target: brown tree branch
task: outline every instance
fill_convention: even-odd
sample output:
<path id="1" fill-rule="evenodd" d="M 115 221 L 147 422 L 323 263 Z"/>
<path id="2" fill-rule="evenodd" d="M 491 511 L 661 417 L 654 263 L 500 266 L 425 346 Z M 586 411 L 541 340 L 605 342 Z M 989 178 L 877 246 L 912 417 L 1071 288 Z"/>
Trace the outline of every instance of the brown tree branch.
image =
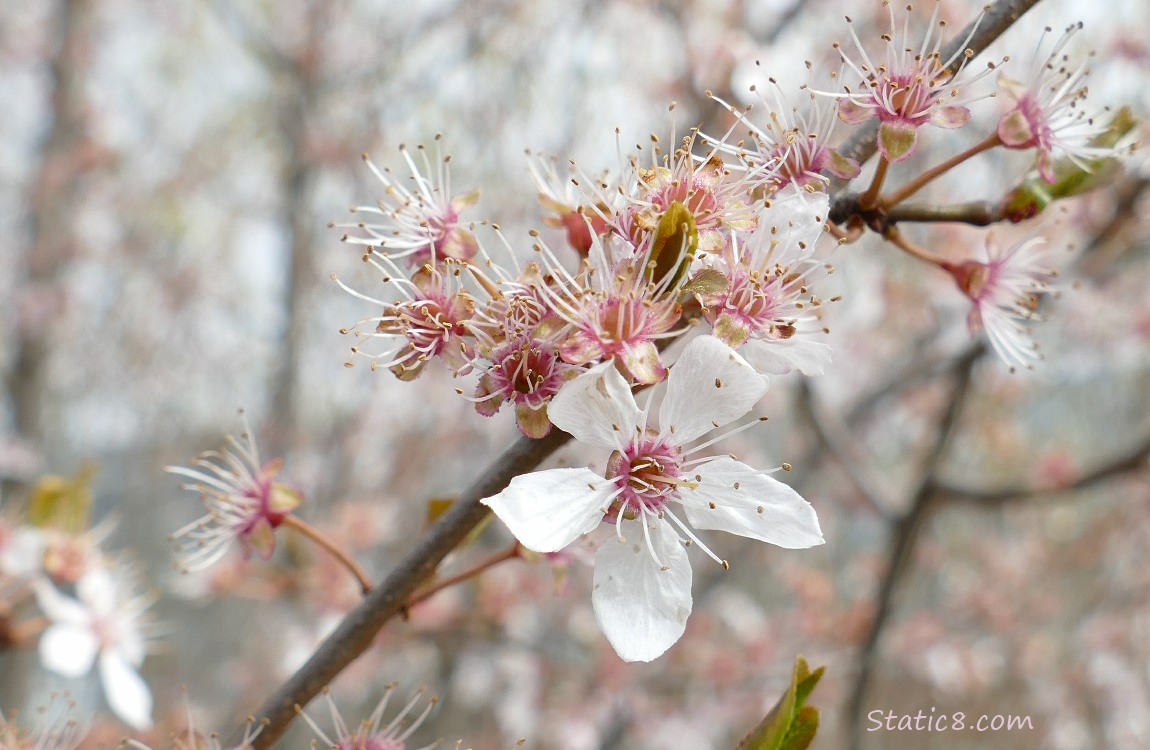
<path id="1" fill-rule="evenodd" d="M 479 476 L 382 582 L 371 591 L 357 608 L 348 614 L 336 629 L 318 648 L 305 664 L 254 713 L 257 718 L 268 720 L 265 728 L 251 744 L 252 750 L 267 750 L 279 739 L 296 715 L 294 705 L 304 706 L 357 657 L 367 649 L 383 625 L 400 611 L 418 586 L 432 575 L 438 565 L 491 511 L 479 501 L 503 490 L 515 476 L 533 469 L 554 451 L 570 439 L 569 435 L 554 428 L 547 437 L 536 440 L 521 437 Z M 238 746 L 244 737 L 242 726 L 232 738 L 230 747 Z"/>
<path id="2" fill-rule="evenodd" d="M 1042 499 L 1053 495 L 1086 489 L 1096 484 L 1128 474 L 1140 472 L 1150 473 L 1150 435 L 1124 454 L 1081 475 L 1072 481 L 1052 487 L 1024 487 L 992 489 L 973 488 L 945 483 L 936 483 L 936 489 L 945 499 L 967 504 L 974 504 L 989 507 L 998 507 L 1009 501 L 1027 502 Z"/>

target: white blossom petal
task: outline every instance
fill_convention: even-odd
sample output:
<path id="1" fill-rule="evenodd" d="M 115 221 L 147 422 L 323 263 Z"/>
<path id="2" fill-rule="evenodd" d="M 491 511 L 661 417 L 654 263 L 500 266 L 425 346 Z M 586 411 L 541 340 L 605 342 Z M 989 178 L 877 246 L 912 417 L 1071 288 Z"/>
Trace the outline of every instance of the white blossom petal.
<path id="1" fill-rule="evenodd" d="M 143 730 L 151 727 L 152 697 L 147 684 L 117 650 L 104 650 L 100 657 L 100 671 L 101 681 L 109 707 L 123 721 L 137 730 Z"/>
<path id="2" fill-rule="evenodd" d="M 17 527 L 0 549 L 0 574 L 16 578 L 29 577 L 40 573 L 43 567 L 44 552 L 46 544 L 43 532 L 33 526 Z"/>
<path id="3" fill-rule="evenodd" d="M 787 549 L 801 549 L 822 544 L 824 540 L 814 508 L 792 488 L 760 473 L 744 464 L 725 456 L 696 466 L 696 476 L 701 478 L 696 489 L 685 488 L 680 494 L 688 521 L 697 529 L 722 531 L 770 543 Z"/>
<path id="4" fill-rule="evenodd" d="M 656 563 L 647 546 L 640 523 L 624 521 L 625 543 L 613 536 L 604 542 L 596 554 L 593 581 L 593 608 L 599 626 L 620 657 L 626 661 L 651 661 L 663 653 L 681 637 L 692 608 L 691 584 L 692 572 L 685 550 L 674 532 L 664 520 L 649 526 L 651 544 L 664 569 Z"/>
<path id="5" fill-rule="evenodd" d="M 602 520 L 614 485 L 587 468 L 560 468 L 516 476 L 505 490 L 496 495 L 482 500 L 508 527 L 513 535 L 527 548 L 537 552 L 555 552 L 565 547 L 580 536 L 596 528 Z"/>
<path id="6" fill-rule="evenodd" d="M 80 602 L 59 592 L 54 586 L 44 579 L 38 579 L 33 586 L 38 605 L 47 618 L 57 623 L 66 623 L 85 627 L 91 620 L 91 610 Z"/>
<path id="7" fill-rule="evenodd" d="M 797 336 L 784 340 L 751 339 L 741 350 L 747 362 L 757 371 L 764 374 L 785 374 L 798 369 L 805 376 L 823 375 L 832 358 L 832 348 L 827 343 L 812 341 L 806 337 Z"/>
<path id="8" fill-rule="evenodd" d="M 773 197 L 769 207 L 765 207 L 760 215 L 758 233 L 782 246 L 794 246 L 800 248 L 804 255 L 812 253 L 815 245 L 823 233 L 829 213 L 829 195 L 823 191 L 810 192 L 799 186 L 792 184 Z"/>
<path id="9" fill-rule="evenodd" d="M 548 406 L 548 415 L 553 424 L 572 435 L 577 441 L 609 448 L 616 448 L 619 435 L 633 435 L 641 414 L 627 383 L 615 368 L 613 360 L 599 365 L 573 379 L 564 385 Z"/>
<path id="10" fill-rule="evenodd" d="M 699 437 L 717 426 L 725 425 L 746 414 L 768 389 L 766 383 L 745 360 L 719 339 L 709 335 L 695 338 L 686 347 L 668 376 L 667 389 L 660 411 L 660 426 L 664 434 L 673 433 L 675 442 L 680 445 Z"/>
<path id="11" fill-rule="evenodd" d="M 39 654 L 41 663 L 46 669 L 71 678 L 79 677 L 87 673 L 93 665 L 99 645 L 96 635 L 90 628 L 72 623 L 59 622 L 50 626 L 42 633 L 39 643 Z"/>
<path id="12" fill-rule="evenodd" d="M 117 587 L 115 579 L 110 571 L 98 567 L 85 573 L 76 583 L 76 592 L 79 599 L 85 603 L 94 611 L 100 613 L 109 613 L 115 609 L 117 597 Z"/>

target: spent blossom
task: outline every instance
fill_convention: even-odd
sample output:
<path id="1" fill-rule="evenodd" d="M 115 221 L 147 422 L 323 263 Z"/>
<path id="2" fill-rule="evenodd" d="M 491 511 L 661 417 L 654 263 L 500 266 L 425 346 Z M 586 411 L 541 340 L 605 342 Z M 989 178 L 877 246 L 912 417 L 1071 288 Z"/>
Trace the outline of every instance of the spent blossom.
<path id="1" fill-rule="evenodd" d="M 75 584 L 76 598 L 63 594 L 43 578 L 37 582 L 35 590 L 39 606 L 51 623 L 41 636 L 39 644 L 40 659 L 45 668 L 68 677 L 79 677 L 87 674 L 97 663 L 103 689 L 110 708 L 124 722 L 137 729 L 151 727 L 152 700 L 150 690 L 137 671 L 144 661 L 148 638 L 148 622 L 146 612 L 154 599 L 136 591 L 136 576 L 130 569 L 120 566 L 115 568 L 97 568 L 87 571 Z"/>
<path id="2" fill-rule="evenodd" d="M 744 416 L 765 392 L 767 384 L 740 356 L 712 335 L 692 339 L 669 374 L 656 428 L 648 422 L 648 409 L 639 408 L 625 380 L 611 363 L 600 364 L 568 383 L 550 405 L 551 421 L 581 442 L 612 450 L 603 475 L 586 468 L 558 468 L 520 475 L 501 493 L 483 500 L 526 548 L 542 553 L 560 551 L 603 523 L 614 526 L 615 533 L 596 552 L 592 600 L 597 622 L 618 654 L 626 661 L 652 661 L 680 638 L 692 608 L 691 569 L 683 543 L 696 544 L 717 561 L 723 562 L 701 542 L 692 529 L 720 530 L 790 548 L 806 548 L 823 542 L 815 511 L 795 490 L 728 456 L 688 458 L 713 443 L 713 439 L 691 449 L 686 446 L 712 430 Z M 684 522 L 671 507 L 681 505 Z"/>
<path id="3" fill-rule="evenodd" d="M 356 292 L 333 275 L 333 280 L 354 296 L 382 308 L 382 314 L 361 321 L 350 329 L 342 329 L 341 334 L 353 333 L 358 339 L 383 340 L 382 351 L 366 352 L 359 343 L 352 347 L 352 353 L 369 357 L 372 370 L 382 367 L 388 369 L 400 380 L 408 381 L 418 378 L 432 359 L 438 358 L 452 371 L 465 371 L 471 345 L 465 338 L 465 324 L 475 310 L 474 296 L 460 284 L 461 264 L 449 258 L 441 264 L 434 260 L 424 265 L 408 277 L 389 256 L 369 250 L 363 259 L 383 273 L 383 282 L 399 293 L 399 301 L 384 301 Z"/>
<path id="4" fill-rule="evenodd" d="M 749 231 L 755 224 L 755 210 L 746 202 L 750 193 L 744 180 L 734 178 L 716 149 L 700 159 L 692 154 L 696 134 L 692 133 L 675 152 L 661 164 L 639 169 L 633 193 L 628 196 L 629 205 L 619 218 L 618 229 L 637 246 L 642 245 L 648 235 L 659 233 L 666 224 L 665 218 L 674 207 L 681 206 L 689 217 L 693 243 L 692 252 L 713 253 L 722 248 L 725 232 L 732 229 Z"/>
<path id="5" fill-rule="evenodd" d="M 560 176 L 554 159 L 545 159 L 527 152 L 530 171 L 538 189 L 537 197 L 541 205 L 551 213 L 542 217 L 545 225 L 565 231 L 568 243 L 580 256 L 585 257 L 591 246 L 594 234 L 600 234 L 607 230 L 606 216 L 613 212 L 601 198 L 597 203 L 589 203 L 579 177 L 575 175 L 575 166 L 573 162 L 568 166 L 572 174 L 565 179 Z M 605 177 L 590 182 L 603 185 Z"/>
<path id="6" fill-rule="evenodd" d="M 423 168 L 416 164 L 406 146 L 401 145 L 399 149 L 410 172 L 410 187 L 387 167 L 379 169 L 366 154 L 362 157 L 369 168 L 384 186 L 384 196 L 376 206 L 358 206 L 351 208 L 354 213 L 380 217 L 378 222 L 334 223 L 330 226 L 359 230 L 367 236 L 345 235 L 343 241 L 383 249 L 395 258 L 405 258 L 410 267 L 417 268 L 434 259 L 468 260 L 477 254 L 478 243 L 470 226 L 463 223 L 459 214 L 479 200 L 479 190 L 458 196 L 452 195 L 449 168 L 450 156 L 438 157 L 434 168 L 424 146 L 418 146 L 417 150 Z M 441 137 L 436 135 L 436 147 L 438 152 Z"/>
<path id="7" fill-rule="evenodd" d="M 814 246 L 822 233 L 829 206 L 827 195 L 821 192 L 811 193 L 794 186 L 776 195 L 761 212 L 757 229 L 741 241 L 735 237 L 721 255 L 713 257 L 711 267 L 721 272 L 727 279 L 726 287 L 718 291 L 699 294 L 705 319 L 711 324 L 713 334 L 729 346 L 736 349 L 762 374 L 783 374 L 796 368 L 807 375 L 822 374 L 831 358 L 831 346 L 811 339 L 824 331 L 817 313 L 823 301 L 809 289 L 812 282 L 826 274 L 828 267 L 814 258 Z"/>
<path id="8" fill-rule="evenodd" d="M 177 542 L 180 568 L 186 572 L 205 569 L 221 559 L 233 541 L 238 540 L 247 559 L 254 550 L 265 560 L 270 559 L 275 547 L 274 531 L 304 499 L 300 491 L 276 479 L 283 462 L 278 458 L 261 463 L 257 447 L 245 419 L 245 429 L 238 440 L 229 435 L 225 449 L 201 453 L 193 467 L 165 467 L 165 471 L 193 480 L 182 488 L 199 493 L 208 514 L 172 533 L 172 539 Z"/>
<path id="9" fill-rule="evenodd" d="M 661 381 L 667 372 L 656 347 L 657 340 L 678 335 L 673 329 L 681 318 L 682 309 L 676 298 L 684 278 L 679 269 L 689 265 L 692 259 L 680 231 L 673 229 L 650 235 L 640 248 L 636 248 L 616 233 L 596 238 L 577 276 L 569 275 L 540 242 L 535 246 L 548 266 L 548 273 L 538 279 L 537 286 L 550 309 L 570 324 L 571 332 L 558 350 L 564 361 L 577 366 L 607 360 L 617 360 L 634 382 L 650 384 Z M 685 209 L 677 209 L 675 216 L 685 216 Z M 656 245 L 661 237 L 665 244 Z"/>
<path id="10" fill-rule="evenodd" d="M 494 415 L 504 403 L 514 404 L 517 427 L 526 437 L 541 438 L 550 433 L 551 425 L 547 415 L 547 405 L 564 383 L 579 372 L 578 368 L 561 360 L 553 335 L 544 324 L 497 345 L 488 355 L 490 364 L 485 367 L 475 391 L 476 411 L 486 416 Z"/>
<path id="11" fill-rule="evenodd" d="M 1085 79 L 1088 74 L 1085 61 L 1073 66 L 1064 50 L 1083 25 L 1079 23 L 1068 27 L 1045 58 L 1041 54 L 1042 42 L 1036 50 L 1025 80 L 1015 81 L 1000 74 L 999 83 L 1015 104 L 997 125 L 997 133 L 1004 146 L 1011 149 L 1037 149 L 1036 162 L 1040 176 L 1048 183 L 1055 183 L 1054 165 L 1056 156 L 1064 155 L 1085 171 L 1091 171 L 1084 161 L 1109 155 L 1113 150 L 1092 144 L 1094 139 L 1108 129 L 1106 125 L 1094 122 L 1079 106 L 1087 94 Z"/>
<path id="12" fill-rule="evenodd" d="M 859 175 L 860 167 L 857 161 L 841 154 L 829 145 L 836 119 L 825 102 L 811 94 L 805 110 L 789 104 L 777 83 L 770 79 L 773 102 L 768 101 L 756 85 L 750 88 L 765 107 L 767 122 L 761 126 L 750 119 L 751 105 L 741 110 L 712 95 L 712 99 L 725 108 L 750 130 L 754 148 L 746 148 L 742 142 L 731 144 L 722 139 L 705 138 L 723 152 L 735 156 L 744 162 L 749 170 L 748 181 L 753 186 L 761 186 L 769 196 L 793 184 L 803 189 L 824 190 L 828 179 L 823 172 L 844 179 L 851 179 Z"/>
<path id="13" fill-rule="evenodd" d="M 992 236 L 988 236 L 986 243 L 987 261 L 968 260 L 957 264 L 943 263 L 943 268 L 951 273 L 960 289 L 973 303 L 967 318 L 967 326 L 972 336 L 984 329 L 995 352 L 1012 370 L 1017 367 L 1033 368 L 1033 361 L 1040 358 L 1037 344 L 1032 341 L 1026 322 L 1035 319 L 1040 294 L 1049 291 L 1049 284 L 1058 274 L 1050 264 L 1051 247 L 1043 237 L 1032 236 L 1004 249 Z"/>
<path id="14" fill-rule="evenodd" d="M 327 689 L 322 692 L 328 705 L 335 734 L 334 738 L 330 736 L 307 714 L 297 707 L 298 711 L 324 744 L 333 750 L 408 750 L 407 739 L 420 727 L 439 700 L 433 697 L 414 719 L 407 718 L 423 698 L 423 689 L 417 691 L 404 707 L 385 724 L 384 714 L 399 683 L 392 683 L 386 686 L 384 694 L 368 718 L 356 725 L 354 731 L 348 726 Z M 411 750 L 429 750 L 439 745 L 437 741 Z"/>
<path id="15" fill-rule="evenodd" d="M 847 18 L 850 35 L 862 60 L 857 63 L 843 51 L 841 44 L 834 43 L 843 61 L 861 80 L 860 90 L 839 93 L 839 117 L 848 124 L 858 124 L 877 116 L 880 121 L 877 143 L 881 155 L 889 162 L 899 162 L 909 158 L 915 149 L 918 129 L 927 124 L 949 129 L 963 126 L 971 119 L 971 112 L 963 105 L 970 100 L 961 96 L 962 90 L 986 73 L 963 80 L 956 79 L 967 59 L 965 42 L 947 59 L 943 60 L 940 50 L 945 22 L 937 20 L 940 4 L 936 2 L 925 36 L 916 51 L 910 38 L 909 21 L 913 7 L 907 4 L 901 32 L 891 0 L 883 0 L 889 12 L 891 29 L 881 37 L 886 46 L 885 62 L 874 62 L 857 36 L 851 18 Z"/>

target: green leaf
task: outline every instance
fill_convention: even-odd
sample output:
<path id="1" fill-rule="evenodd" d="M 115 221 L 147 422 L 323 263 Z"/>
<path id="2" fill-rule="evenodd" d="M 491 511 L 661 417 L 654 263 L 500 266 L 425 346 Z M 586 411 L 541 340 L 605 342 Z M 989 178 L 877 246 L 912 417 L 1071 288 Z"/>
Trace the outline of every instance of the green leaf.
<path id="1" fill-rule="evenodd" d="M 805 750 L 815 735 L 818 725 L 818 710 L 804 704 L 825 671 L 825 667 L 820 667 L 812 672 L 803 656 L 796 656 L 791 682 L 786 692 L 755 728 L 739 744 L 735 750 Z"/>
<path id="2" fill-rule="evenodd" d="M 698 244 L 698 232 L 693 214 L 682 202 L 674 201 L 666 210 L 660 219 L 652 245 L 646 270 L 648 281 L 657 284 L 663 283 L 667 279 L 664 289 L 674 289 L 676 285 L 686 273 L 694 257 Z"/>
<path id="3" fill-rule="evenodd" d="M 27 522 L 34 526 L 55 529 L 70 534 L 80 534 L 88 529 L 92 499 L 91 484 L 98 470 L 97 463 L 87 460 L 72 477 L 49 475 L 42 477 L 33 488 L 27 512 Z"/>
<path id="4" fill-rule="evenodd" d="M 779 750 L 807 750 L 816 735 L 819 724 L 819 712 L 814 706 L 803 706 L 797 713 L 793 722 Z"/>

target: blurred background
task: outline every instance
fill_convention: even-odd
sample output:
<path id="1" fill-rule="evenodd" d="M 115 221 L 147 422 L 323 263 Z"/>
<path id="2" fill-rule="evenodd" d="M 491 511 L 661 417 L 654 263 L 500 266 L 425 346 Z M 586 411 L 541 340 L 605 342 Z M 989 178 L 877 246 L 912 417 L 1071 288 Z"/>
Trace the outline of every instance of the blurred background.
<path id="1" fill-rule="evenodd" d="M 731 118 L 703 93 L 742 103 L 772 75 L 790 93 L 806 82 L 826 90 L 849 14 L 864 41 L 875 42 L 889 21 L 878 0 L 370 1 L 59 0 L 0 5 L 0 411 L 0 500 L 11 512 L 40 477 L 96 465 L 93 518 L 112 528 L 104 546 L 140 561 L 159 599 L 152 609 L 165 634 L 142 670 L 156 697 L 154 743 L 183 721 L 182 684 L 201 725 L 230 735 L 358 599 L 354 584 L 327 557 L 287 535 L 270 563 L 229 561 L 197 577 L 174 572 L 167 535 L 202 512 L 162 466 L 184 464 L 242 428 L 235 410 L 244 408 L 266 456 L 284 455 L 284 475 L 307 493 L 301 515 L 343 541 L 377 579 L 401 557 L 427 521 L 427 501 L 455 494 L 518 434 L 508 414 L 481 418 L 436 368 L 412 384 L 345 364 L 351 342 L 338 331 L 376 312 L 332 283 L 332 272 L 366 294 L 384 292 L 331 222 L 381 195 L 360 154 L 403 172 L 397 146 L 444 140 L 454 192 L 483 191 L 467 218 L 494 221 L 524 254 L 542 213 L 523 151 L 574 159 L 590 173 L 617 165 L 616 148 L 691 128 L 723 135 Z M 836 359 L 827 376 L 777 378 L 761 407 L 771 422 L 731 440 L 730 450 L 763 466 L 793 463 L 788 479 L 817 507 L 828 544 L 798 553 L 724 537 L 713 546 L 734 565 L 728 573 L 695 556 L 695 611 L 683 640 L 653 665 L 623 665 L 598 632 L 589 608 L 590 565 L 511 562 L 441 594 L 383 630 L 375 647 L 331 687 L 350 724 L 369 712 L 387 682 L 426 687 L 444 700 L 414 739 L 459 738 L 478 750 L 510 747 L 521 736 L 536 749 L 732 748 L 785 689 L 796 653 L 829 670 L 813 697 L 824 722 L 814 748 L 1144 748 L 1150 745 L 1150 492 L 1146 466 L 1150 386 L 1146 157 L 1135 152 L 1121 178 L 1026 226 L 996 230 L 1003 243 L 1040 229 L 1065 249 L 1060 292 L 1035 330 L 1047 357 L 1033 372 L 1012 373 L 967 338 L 965 301 L 948 278 L 872 238 L 826 252 L 837 268 L 825 293 L 845 296 L 827 315 Z M 1029 65 L 1043 28 L 1086 22 L 1069 55 L 1095 50 L 1089 107 L 1129 105 L 1141 119 L 1150 109 L 1150 6 L 1141 0 L 1089 4 L 1044 0 L 980 58 Z M 0 651 L 0 707 L 35 707 L 50 690 L 68 688 L 86 712 L 103 709 L 95 677 L 70 681 L 43 673 L 32 648 Z M 922 197 L 941 202 L 998 197 L 1029 168 L 1027 154 L 983 155 L 929 187 Z M 1027 733 L 866 732 L 868 712 L 1030 716 Z M 922 151 L 893 180 L 969 146 L 992 129 L 1003 104 L 989 98 L 974 104 L 975 123 L 959 131 L 924 130 Z M 948 258 L 980 257 L 986 229 L 916 225 L 906 233 Z M 510 540 L 496 523 L 447 566 L 461 566 Z M 958 30 L 978 13 L 979 0 L 946 0 L 941 13 Z M 126 730 L 96 722 L 91 742 L 115 744 Z M 555 462 L 602 462 L 569 446 Z M 308 742 L 298 726 L 284 747 Z"/>

